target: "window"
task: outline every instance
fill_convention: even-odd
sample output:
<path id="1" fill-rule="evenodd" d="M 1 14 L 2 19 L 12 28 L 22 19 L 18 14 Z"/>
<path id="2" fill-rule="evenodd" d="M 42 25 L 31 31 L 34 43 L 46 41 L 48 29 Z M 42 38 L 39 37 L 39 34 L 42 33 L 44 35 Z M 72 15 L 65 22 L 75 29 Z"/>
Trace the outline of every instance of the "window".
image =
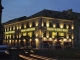
<path id="1" fill-rule="evenodd" d="M 69 29 L 71 29 L 71 25 L 69 25 Z"/>
<path id="2" fill-rule="evenodd" d="M 57 23 L 57 28 L 60 28 L 59 23 Z"/>
<path id="3" fill-rule="evenodd" d="M 35 23 L 33 21 L 32 26 L 33 27 L 35 27 Z"/>
<path id="4" fill-rule="evenodd" d="M 24 27 L 23 22 L 21 28 L 22 30 Z"/>
<path id="5" fill-rule="evenodd" d="M 44 31 L 43 36 L 46 37 L 46 31 Z"/>
<path id="6" fill-rule="evenodd" d="M 69 38 L 71 38 L 71 32 L 69 32 Z"/>
<path id="7" fill-rule="evenodd" d="M 32 37 L 35 37 L 35 33 L 33 31 L 32 33 Z"/>
<path id="8" fill-rule="evenodd" d="M 29 28 L 29 23 L 27 23 L 27 28 Z"/>
<path id="9" fill-rule="evenodd" d="M 52 32 L 52 37 L 53 37 L 57 36 L 57 32 Z"/>
<path id="10" fill-rule="evenodd" d="M 49 23 L 49 27 L 52 27 L 52 23 L 50 21 Z"/>
<path id="11" fill-rule="evenodd" d="M 64 28 L 66 28 L 66 24 L 64 24 Z"/>
<path id="12" fill-rule="evenodd" d="M 13 31 L 13 27 L 12 25 L 12 29 Z"/>
<path id="13" fill-rule="evenodd" d="M 46 26 L 46 22 L 43 22 L 44 26 L 45 28 Z"/>
<path id="14" fill-rule="evenodd" d="M 52 32 L 49 32 L 49 37 L 52 37 Z"/>

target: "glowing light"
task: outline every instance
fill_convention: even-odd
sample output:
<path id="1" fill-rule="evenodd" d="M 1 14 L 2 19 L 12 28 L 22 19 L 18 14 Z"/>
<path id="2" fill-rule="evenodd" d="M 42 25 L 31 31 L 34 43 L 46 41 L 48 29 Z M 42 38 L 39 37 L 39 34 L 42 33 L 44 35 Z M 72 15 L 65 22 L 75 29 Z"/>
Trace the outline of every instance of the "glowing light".
<path id="1" fill-rule="evenodd" d="M 49 41 L 52 41 L 52 38 L 49 38 Z"/>
<path id="2" fill-rule="evenodd" d="M 36 30 L 34 29 L 36 28 L 28 28 L 26 29 L 21 29 L 21 32 L 32 31 Z"/>
<path id="3" fill-rule="evenodd" d="M 26 36 L 26 33 L 23 33 L 23 36 Z"/>
<path id="4" fill-rule="evenodd" d="M 49 36 L 46 37 L 49 38 Z"/>
<path id="5" fill-rule="evenodd" d="M 38 21 L 36 21 L 36 26 L 38 26 Z"/>
<path id="6" fill-rule="evenodd" d="M 69 42 L 71 42 L 71 39 L 69 39 Z"/>
<path id="7" fill-rule="evenodd" d="M 10 32 L 5 32 L 5 34 L 8 34 L 15 33 L 15 31 L 8 31 Z"/>
<path id="8" fill-rule="evenodd" d="M 43 23 L 42 21 L 42 25 L 43 27 Z"/>
<path id="9" fill-rule="evenodd" d="M 56 26 L 56 24 L 53 24 L 54 29 Z"/>
<path id="10" fill-rule="evenodd" d="M 30 39 L 30 43 L 32 40 L 33 39 Z"/>
<path id="11" fill-rule="evenodd" d="M 74 29 L 74 26 L 72 24 L 72 29 Z"/>
<path id="12" fill-rule="evenodd" d="M 49 23 L 48 22 L 46 26 L 49 27 Z"/>
<path id="13" fill-rule="evenodd" d="M 67 40 L 67 39 L 63 39 L 65 43 Z"/>
<path id="14" fill-rule="evenodd" d="M 29 51 L 33 53 L 35 51 L 31 50 Z"/>
<path id="15" fill-rule="evenodd" d="M 56 42 L 58 40 L 56 39 L 53 41 Z"/>
<path id="16" fill-rule="evenodd" d="M 48 38 L 44 37 L 43 40 L 46 41 L 46 39 Z"/>
<path id="17" fill-rule="evenodd" d="M 34 39 L 36 40 L 36 45 L 40 44 L 39 43 L 39 39 L 38 38 Z"/>
<path id="18" fill-rule="evenodd" d="M 13 30 L 15 30 L 15 26 L 14 25 Z"/>
<path id="19" fill-rule="evenodd" d="M 24 24 L 24 28 L 26 28 L 26 24 Z"/>
<path id="20" fill-rule="evenodd" d="M 62 40 L 58 40 L 61 42 L 62 42 Z"/>
<path id="21" fill-rule="evenodd" d="M 9 52 L 7 51 L 4 52 L 7 54 L 9 54 Z"/>
<path id="22" fill-rule="evenodd" d="M 21 25 L 19 25 L 19 29 L 21 29 Z"/>
<path id="23" fill-rule="evenodd" d="M 11 40 L 8 41 L 11 43 Z"/>
<path id="24" fill-rule="evenodd" d="M 60 28 L 63 28 L 63 23 L 60 23 Z"/>
<path id="25" fill-rule="evenodd" d="M 30 22 L 29 26 L 32 27 L 32 23 Z"/>
<path id="26" fill-rule="evenodd" d="M 67 24 L 66 26 L 67 30 L 69 27 Z"/>
<path id="27" fill-rule="evenodd" d="M 64 29 L 58 28 L 52 28 L 48 27 L 47 30 L 52 31 L 62 31 L 60 32 L 64 31 L 62 32 L 68 32 L 68 29 Z"/>

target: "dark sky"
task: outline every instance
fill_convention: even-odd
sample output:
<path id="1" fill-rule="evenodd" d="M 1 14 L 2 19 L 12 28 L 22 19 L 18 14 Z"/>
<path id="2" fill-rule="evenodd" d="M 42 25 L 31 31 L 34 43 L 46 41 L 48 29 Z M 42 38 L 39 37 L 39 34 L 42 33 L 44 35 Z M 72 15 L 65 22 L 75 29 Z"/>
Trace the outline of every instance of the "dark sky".
<path id="1" fill-rule="evenodd" d="M 2 21 L 3 23 L 15 18 L 18 18 L 24 16 L 29 16 L 38 12 L 44 9 L 54 10 L 57 11 L 61 11 L 71 9 L 73 9 L 74 12 L 79 12 L 80 14 L 80 0 L 2 0 L 2 5 L 4 8 L 2 14 Z"/>

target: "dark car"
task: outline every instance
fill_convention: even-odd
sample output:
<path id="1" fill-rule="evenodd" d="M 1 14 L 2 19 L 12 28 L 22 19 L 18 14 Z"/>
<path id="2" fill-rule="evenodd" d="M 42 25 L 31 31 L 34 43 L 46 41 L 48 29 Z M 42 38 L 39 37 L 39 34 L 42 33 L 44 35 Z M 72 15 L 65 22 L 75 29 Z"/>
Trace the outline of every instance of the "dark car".
<path id="1" fill-rule="evenodd" d="M 4 58 L 2 57 L 7 58 L 9 57 L 9 55 L 8 46 L 6 45 L 0 45 L 0 58 Z"/>

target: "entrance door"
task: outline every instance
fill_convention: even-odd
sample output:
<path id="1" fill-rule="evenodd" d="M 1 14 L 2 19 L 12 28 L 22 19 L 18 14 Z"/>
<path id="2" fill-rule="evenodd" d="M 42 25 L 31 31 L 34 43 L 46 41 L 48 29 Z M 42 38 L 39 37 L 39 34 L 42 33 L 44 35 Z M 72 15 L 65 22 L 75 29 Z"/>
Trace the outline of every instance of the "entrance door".
<path id="1" fill-rule="evenodd" d="M 52 41 L 43 41 L 43 47 L 46 48 L 51 48 L 52 45 Z"/>

